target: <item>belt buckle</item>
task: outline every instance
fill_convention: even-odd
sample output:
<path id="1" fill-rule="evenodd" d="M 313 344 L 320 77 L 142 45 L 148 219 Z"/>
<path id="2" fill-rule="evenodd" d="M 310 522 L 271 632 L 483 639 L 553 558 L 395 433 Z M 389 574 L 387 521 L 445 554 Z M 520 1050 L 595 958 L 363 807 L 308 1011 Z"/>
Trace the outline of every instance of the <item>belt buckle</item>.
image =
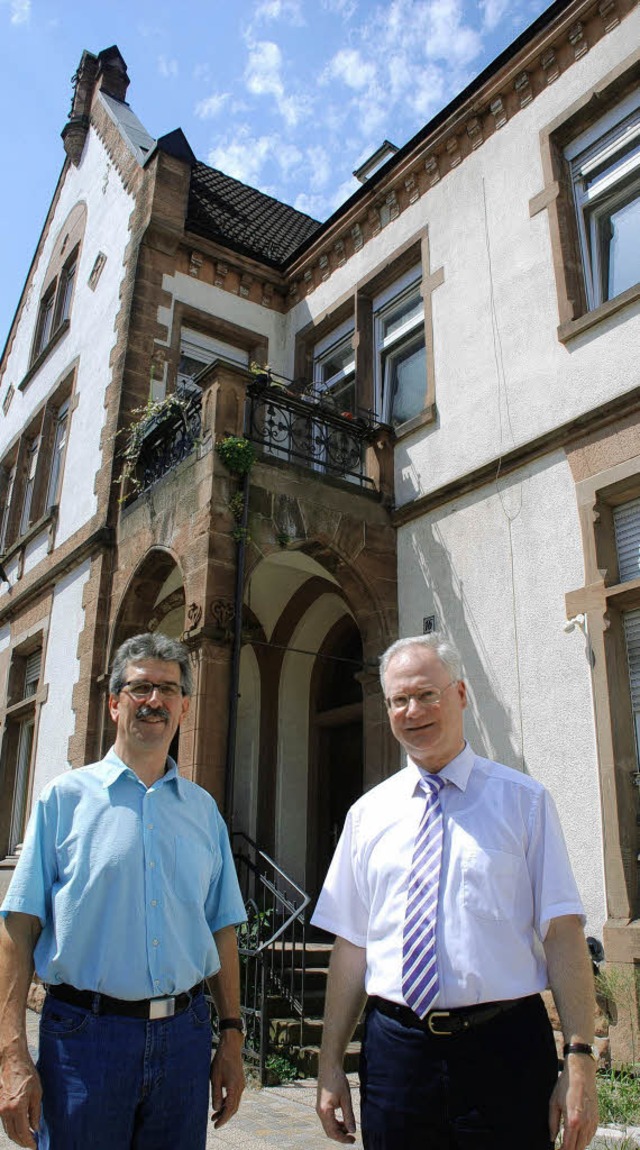
<path id="1" fill-rule="evenodd" d="M 427 1017 L 427 1025 L 431 1034 L 437 1036 L 450 1036 L 453 1032 L 450 1030 L 445 1030 L 435 1029 L 433 1024 L 436 1019 L 449 1019 L 451 1015 L 451 1011 L 431 1011 Z"/>
<path id="2" fill-rule="evenodd" d="M 175 1013 L 175 996 L 149 1000 L 149 1020 L 155 1020 L 173 1017 Z"/>

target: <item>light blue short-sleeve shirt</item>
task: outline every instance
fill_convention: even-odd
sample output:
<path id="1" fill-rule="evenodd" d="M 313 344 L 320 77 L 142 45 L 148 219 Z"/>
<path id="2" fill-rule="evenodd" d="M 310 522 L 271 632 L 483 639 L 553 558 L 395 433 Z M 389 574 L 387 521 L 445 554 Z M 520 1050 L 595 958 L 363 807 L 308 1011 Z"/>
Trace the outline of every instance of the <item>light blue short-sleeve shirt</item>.
<path id="1" fill-rule="evenodd" d="M 34 954 L 36 973 L 45 983 L 65 983 L 129 1000 L 181 993 L 221 968 L 213 933 L 226 926 L 244 922 L 246 917 L 225 824 L 212 797 L 201 787 L 179 776 L 175 763 L 169 758 L 167 772 L 148 789 L 112 749 L 101 762 L 62 774 L 45 788 L 32 813 L 22 851 L 0 913 L 20 912 L 39 917 L 43 927 Z"/>

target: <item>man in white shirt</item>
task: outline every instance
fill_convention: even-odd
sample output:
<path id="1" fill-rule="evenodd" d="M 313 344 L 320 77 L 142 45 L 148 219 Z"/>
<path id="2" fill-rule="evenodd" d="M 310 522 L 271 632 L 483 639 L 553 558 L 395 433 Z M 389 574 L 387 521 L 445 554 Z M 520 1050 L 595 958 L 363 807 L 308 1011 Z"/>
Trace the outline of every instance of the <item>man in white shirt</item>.
<path id="1" fill-rule="evenodd" d="M 586 1150 L 598 1124 L 592 1045 L 595 1007 L 593 979 L 583 932 L 584 916 L 553 802 L 543 786 L 524 774 L 476 756 L 462 736 L 466 694 L 458 652 L 440 635 L 400 639 L 381 658 L 381 676 L 392 732 L 407 752 L 408 766 L 365 795 L 351 808 L 313 918 L 314 924 L 336 935 L 330 969 L 319 1074 L 317 1111 L 327 1136 L 341 1143 L 354 1142 L 355 1124 L 348 1082 L 343 1070 L 344 1053 L 366 1000 L 367 1008 L 361 1064 L 362 1135 L 366 1150 L 550 1150 L 563 1121 L 563 1150 Z M 554 1039 L 540 993 L 548 984 L 553 991 L 565 1038 L 564 1067 L 559 1077 Z M 412 900 L 425 897 L 432 905 L 416 910 L 427 930 L 407 955 Z"/>

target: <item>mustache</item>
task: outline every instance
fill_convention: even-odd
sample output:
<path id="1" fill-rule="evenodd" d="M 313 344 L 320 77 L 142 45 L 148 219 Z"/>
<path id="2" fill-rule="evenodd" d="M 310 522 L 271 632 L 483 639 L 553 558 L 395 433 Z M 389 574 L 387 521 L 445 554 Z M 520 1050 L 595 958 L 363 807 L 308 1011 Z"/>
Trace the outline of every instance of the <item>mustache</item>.
<path id="1" fill-rule="evenodd" d="M 142 719 L 149 717 L 169 719 L 170 715 L 168 710 L 162 706 L 154 708 L 147 704 L 143 704 L 136 712 L 136 717 Z"/>

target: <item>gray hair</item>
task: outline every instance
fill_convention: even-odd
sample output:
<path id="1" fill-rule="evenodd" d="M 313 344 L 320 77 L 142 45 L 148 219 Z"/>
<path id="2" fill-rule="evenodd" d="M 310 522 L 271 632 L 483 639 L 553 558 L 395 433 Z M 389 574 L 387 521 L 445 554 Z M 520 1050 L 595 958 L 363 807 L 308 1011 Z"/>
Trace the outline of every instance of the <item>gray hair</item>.
<path id="1" fill-rule="evenodd" d="M 383 654 L 380 659 L 380 680 L 384 693 L 385 687 L 385 676 L 390 660 L 403 651 L 415 647 L 423 647 L 433 651 L 448 672 L 452 681 L 459 681 L 462 677 L 462 666 L 460 654 L 450 641 L 440 632 L 434 632 L 426 635 L 422 634 L 400 639 L 393 643 Z"/>
<path id="2" fill-rule="evenodd" d="M 193 682 L 188 650 L 184 644 L 159 632 L 153 633 L 148 632 L 134 636 L 123 642 L 116 652 L 113 660 L 109 682 L 109 690 L 112 695 L 118 695 L 124 686 L 126 668 L 129 663 L 152 659 L 178 663 L 180 670 L 182 691 L 186 697 L 192 694 Z"/>

